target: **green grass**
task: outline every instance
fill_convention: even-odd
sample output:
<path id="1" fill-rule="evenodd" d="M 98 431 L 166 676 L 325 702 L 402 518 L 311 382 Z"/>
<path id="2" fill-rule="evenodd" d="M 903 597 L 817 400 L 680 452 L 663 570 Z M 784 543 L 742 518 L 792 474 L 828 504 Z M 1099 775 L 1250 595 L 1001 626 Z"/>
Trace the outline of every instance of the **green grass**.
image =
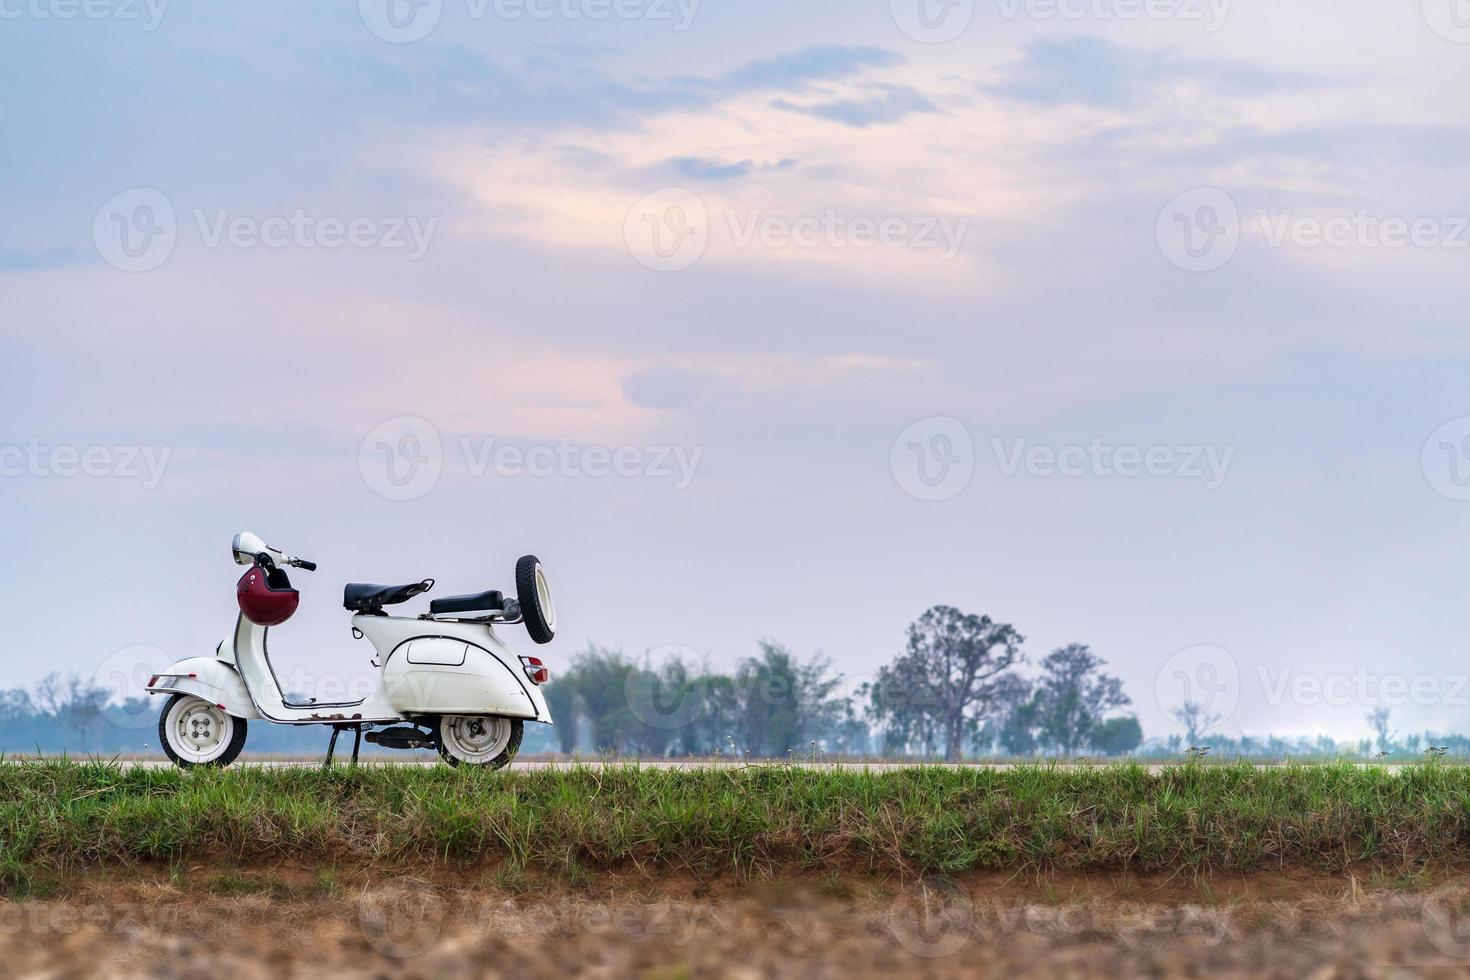
<path id="1" fill-rule="evenodd" d="M 1330 871 L 1365 864 L 1395 875 L 1470 862 L 1470 770 L 1431 764 L 1390 771 L 1341 765 L 1257 769 L 1238 765 L 1185 765 L 1154 775 L 1135 765 L 1069 769 L 1040 766 L 1010 770 L 918 768 L 880 774 L 848 769 L 818 771 L 777 765 L 679 771 L 631 766 L 501 773 L 410 767 L 198 770 L 127 768 L 105 763 L 31 762 L 0 765 L 0 885 L 24 888 L 33 878 L 75 874 L 89 869 L 207 862 L 213 869 L 298 861 L 320 866 L 401 868 L 432 863 L 479 866 L 509 881 L 540 871 L 578 879 L 598 871 L 755 875 L 798 872 L 894 874 L 1115 869 L 1154 871 L 1251 870 L 1289 865 Z"/>

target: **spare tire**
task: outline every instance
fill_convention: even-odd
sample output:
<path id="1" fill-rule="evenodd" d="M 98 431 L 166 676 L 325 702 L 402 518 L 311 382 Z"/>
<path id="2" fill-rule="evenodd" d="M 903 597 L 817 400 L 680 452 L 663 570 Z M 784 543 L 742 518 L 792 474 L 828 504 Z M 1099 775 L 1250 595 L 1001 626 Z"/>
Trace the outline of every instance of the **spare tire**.
<path id="1" fill-rule="evenodd" d="M 532 639 L 539 644 L 549 643 L 554 638 L 556 625 L 555 607 L 543 567 L 536 556 L 528 555 L 518 559 L 515 576 L 518 600 L 524 623 Z"/>

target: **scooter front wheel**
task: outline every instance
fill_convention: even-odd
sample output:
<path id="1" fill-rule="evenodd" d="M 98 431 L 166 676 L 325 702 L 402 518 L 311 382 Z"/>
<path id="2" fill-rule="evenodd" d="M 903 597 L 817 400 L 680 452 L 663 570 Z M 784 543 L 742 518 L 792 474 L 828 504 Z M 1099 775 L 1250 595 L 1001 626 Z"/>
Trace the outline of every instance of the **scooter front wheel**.
<path id="1" fill-rule="evenodd" d="M 441 716 L 436 727 L 438 750 L 445 761 L 454 766 L 469 765 L 498 769 L 510 763 L 519 750 L 523 735 L 523 724 L 522 720 L 499 717 L 461 716 Z"/>
<path id="2" fill-rule="evenodd" d="M 175 693 L 166 702 L 160 715 L 159 726 L 160 743 L 166 755 L 179 767 L 188 768 L 199 765 L 227 766 L 240 754 L 246 738 L 247 726 L 245 719 L 231 716 L 218 706 L 192 695 Z"/>

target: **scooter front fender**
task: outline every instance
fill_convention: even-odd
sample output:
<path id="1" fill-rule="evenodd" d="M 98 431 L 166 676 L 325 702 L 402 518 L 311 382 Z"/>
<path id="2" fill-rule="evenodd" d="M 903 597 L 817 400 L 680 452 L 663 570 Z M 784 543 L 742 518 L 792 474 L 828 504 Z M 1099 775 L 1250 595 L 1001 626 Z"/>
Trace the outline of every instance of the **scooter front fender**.
<path id="1" fill-rule="evenodd" d="M 214 657 L 196 657 L 179 661 L 154 677 L 147 688 L 149 694 L 168 693 L 181 693 L 193 695 L 221 707 L 232 716 L 248 719 L 260 718 L 235 667 Z"/>

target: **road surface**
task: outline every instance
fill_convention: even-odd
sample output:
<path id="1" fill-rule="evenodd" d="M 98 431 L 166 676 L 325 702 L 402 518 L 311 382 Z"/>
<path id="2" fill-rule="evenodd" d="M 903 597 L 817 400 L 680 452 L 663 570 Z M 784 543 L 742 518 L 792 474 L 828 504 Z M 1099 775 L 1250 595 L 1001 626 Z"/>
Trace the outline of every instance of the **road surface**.
<path id="1" fill-rule="evenodd" d="M 518 760 L 510 764 L 506 770 L 522 772 L 581 768 L 620 768 L 628 766 L 668 770 L 737 769 L 749 766 L 783 766 L 815 771 L 835 770 L 885 772 L 925 767 L 980 769 L 1003 771 L 1040 766 L 1070 771 L 1077 771 L 1123 765 L 1128 762 L 1066 763 L 1010 763 L 870 762 L 852 761 L 832 762 L 756 760 L 748 764 L 730 761 L 691 759 L 588 759 L 572 761 Z M 410 766 L 429 767 L 445 765 L 434 753 L 404 753 L 394 756 L 377 755 L 361 757 L 359 764 L 363 766 Z M 308 758 L 241 758 L 229 768 L 288 768 L 321 767 L 324 757 Z M 151 768 L 168 767 L 173 764 L 164 758 L 104 760 L 126 767 Z M 1142 767 L 1153 774 L 1180 767 L 1184 762 L 1149 763 Z M 1395 770 L 1410 763 L 1355 763 L 1356 767 Z M 350 748 L 337 752 L 336 765 L 345 766 L 350 761 Z M 37 761 L 37 757 L 6 756 L 3 761 L 12 764 Z M 1281 768 L 1288 763 L 1253 764 L 1253 768 L 1263 770 Z M 1206 761 L 1200 764 L 1206 766 L 1231 765 L 1230 760 Z M 1309 762 L 1301 765 L 1318 765 L 1335 763 Z M 92 761 L 73 756 L 75 762 Z M 54 762 L 58 757 L 41 757 Z M 1445 761 L 1446 766 L 1460 763 Z"/>

